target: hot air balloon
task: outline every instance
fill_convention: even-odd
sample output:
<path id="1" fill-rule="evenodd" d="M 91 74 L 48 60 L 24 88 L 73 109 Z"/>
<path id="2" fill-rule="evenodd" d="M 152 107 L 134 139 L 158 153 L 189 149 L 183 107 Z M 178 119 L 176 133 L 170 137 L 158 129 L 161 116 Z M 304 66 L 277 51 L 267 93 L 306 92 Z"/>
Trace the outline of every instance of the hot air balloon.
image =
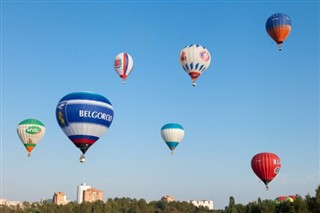
<path id="1" fill-rule="evenodd" d="M 196 86 L 196 80 L 209 66 L 211 61 L 211 57 L 209 51 L 204 47 L 200 45 L 194 44 L 192 44 L 182 49 L 180 53 L 180 57 L 179 59 L 180 63 L 183 68 L 188 74 L 191 77 L 193 86 Z"/>
<path id="2" fill-rule="evenodd" d="M 177 147 L 182 140 L 184 136 L 184 131 L 183 127 L 179 124 L 175 123 L 167 123 L 169 124 L 165 124 L 161 129 L 161 136 L 164 141 L 167 145 L 171 151 L 171 155 L 175 154 L 174 153 L 175 148 Z"/>
<path id="3" fill-rule="evenodd" d="M 125 80 L 129 74 L 132 70 L 134 65 L 132 57 L 127 53 L 123 52 L 117 55 L 114 61 L 114 68 L 115 70 L 122 79 L 122 83 L 124 84 Z"/>
<path id="4" fill-rule="evenodd" d="M 45 133 L 45 127 L 43 123 L 38 120 L 34 119 L 27 119 L 22 121 L 18 124 L 17 131 L 18 135 L 28 152 L 28 157 L 30 157 L 32 151 L 35 147 L 41 140 L 43 137 Z"/>
<path id="5" fill-rule="evenodd" d="M 80 162 L 85 162 L 85 154 L 90 147 L 105 133 L 111 124 L 113 120 L 114 113 L 113 108 L 109 100 L 102 95 L 91 92 L 75 92 L 67 95 L 62 98 L 57 105 L 56 110 L 56 118 L 59 125 L 63 131 L 66 135 L 76 147 L 80 149 L 83 154 L 80 157 Z"/>
<path id="6" fill-rule="evenodd" d="M 255 174 L 263 181 L 266 186 L 267 191 L 268 189 L 268 185 L 275 177 L 278 173 L 281 167 L 281 165 L 279 157 L 276 154 L 264 152 L 262 153 L 257 154 L 252 158 L 251 162 L 251 166 Z"/>
<path id="7" fill-rule="evenodd" d="M 284 202 L 294 202 L 295 196 L 294 198 L 290 196 L 280 196 L 276 198 L 275 201 L 277 204 Z"/>
<path id="8" fill-rule="evenodd" d="M 281 45 L 286 39 L 289 35 L 292 27 L 291 26 L 291 22 L 290 17 L 285 14 L 281 13 L 277 13 L 272 15 L 267 19 L 266 24 L 266 30 L 270 37 L 277 43 L 279 51 L 280 50 L 282 50 Z"/>

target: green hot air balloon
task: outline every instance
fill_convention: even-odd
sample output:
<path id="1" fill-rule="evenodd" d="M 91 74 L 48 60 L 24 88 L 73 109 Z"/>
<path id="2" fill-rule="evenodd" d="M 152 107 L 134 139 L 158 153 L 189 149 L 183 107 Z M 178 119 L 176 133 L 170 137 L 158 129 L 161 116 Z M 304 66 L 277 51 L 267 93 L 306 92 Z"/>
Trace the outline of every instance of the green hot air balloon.
<path id="1" fill-rule="evenodd" d="M 35 147 L 41 140 L 43 137 L 45 133 L 45 127 L 43 123 L 38 120 L 34 119 L 27 119 L 22 121 L 18 124 L 17 131 L 19 137 L 28 152 L 28 157 L 30 157 L 32 151 Z"/>

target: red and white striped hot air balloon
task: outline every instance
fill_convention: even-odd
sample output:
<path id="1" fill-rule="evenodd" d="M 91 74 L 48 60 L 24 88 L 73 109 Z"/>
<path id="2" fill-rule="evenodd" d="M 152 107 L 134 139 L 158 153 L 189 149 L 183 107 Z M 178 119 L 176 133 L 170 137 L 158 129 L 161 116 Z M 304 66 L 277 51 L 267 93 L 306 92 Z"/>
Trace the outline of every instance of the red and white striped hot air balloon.
<path id="1" fill-rule="evenodd" d="M 127 53 L 123 52 L 120 52 L 116 57 L 114 61 L 114 68 L 115 70 L 122 79 L 122 83 L 124 83 L 125 80 L 131 71 L 132 71 L 134 64 L 132 57 Z"/>

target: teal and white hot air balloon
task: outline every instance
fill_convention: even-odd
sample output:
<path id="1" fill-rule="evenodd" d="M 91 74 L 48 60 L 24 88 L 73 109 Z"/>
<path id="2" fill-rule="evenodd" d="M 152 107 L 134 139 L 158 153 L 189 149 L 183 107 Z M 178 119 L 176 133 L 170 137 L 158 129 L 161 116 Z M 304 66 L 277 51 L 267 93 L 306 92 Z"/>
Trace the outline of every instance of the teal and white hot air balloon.
<path id="1" fill-rule="evenodd" d="M 162 138 L 170 149 L 171 151 L 171 155 L 175 154 L 174 153 L 175 148 L 177 147 L 182 140 L 184 136 L 184 129 L 180 124 L 174 123 L 167 123 L 169 124 L 165 124 L 161 129 L 161 136 Z"/>

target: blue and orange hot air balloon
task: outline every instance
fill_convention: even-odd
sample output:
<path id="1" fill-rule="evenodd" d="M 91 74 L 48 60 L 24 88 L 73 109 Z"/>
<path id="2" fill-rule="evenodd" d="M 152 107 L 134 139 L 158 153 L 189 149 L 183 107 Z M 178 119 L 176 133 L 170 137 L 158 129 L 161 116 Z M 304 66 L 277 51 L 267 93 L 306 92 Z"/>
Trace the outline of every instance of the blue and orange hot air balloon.
<path id="1" fill-rule="evenodd" d="M 122 83 L 124 84 L 125 80 L 128 76 L 132 70 L 134 65 L 134 63 L 132 57 L 128 53 L 122 52 L 116 56 L 116 57 L 114 61 L 114 68 L 115 70 L 122 79 Z"/>
<path id="2" fill-rule="evenodd" d="M 277 13 L 272 15 L 267 19 L 266 24 L 266 30 L 270 37 L 277 43 L 279 51 L 280 50 L 282 50 L 281 45 L 286 39 L 289 35 L 291 31 L 292 27 L 291 25 L 291 21 L 288 15 L 281 13 Z"/>
<path id="3" fill-rule="evenodd" d="M 85 162 L 85 157 L 84 155 L 87 151 L 107 130 L 110 126 L 113 120 L 114 113 L 113 108 L 109 100 L 103 96 L 99 94 L 91 92 L 75 92 L 67 95 L 62 98 L 57 105 L 56 110 L 56 118 L 59 125 L 63 131 L 75 146 L 81 150 L 82 154 L 80 158 L 80 162 Z"/>

